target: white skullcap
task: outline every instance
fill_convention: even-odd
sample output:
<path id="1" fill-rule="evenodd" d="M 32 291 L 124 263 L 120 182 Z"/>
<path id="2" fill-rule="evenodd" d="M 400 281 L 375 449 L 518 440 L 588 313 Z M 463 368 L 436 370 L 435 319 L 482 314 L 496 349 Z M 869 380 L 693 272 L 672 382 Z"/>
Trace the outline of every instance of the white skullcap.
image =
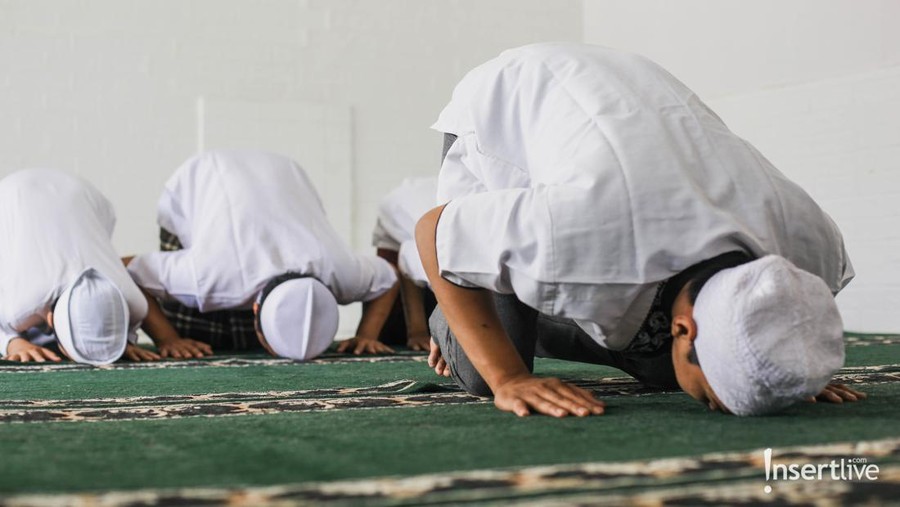
<path id="1" fill-rule="evenodd" d="M 54 308 L 53 325 L 58 340 L 73 361 L 95 365 L 100 365 L 112 363 L 121 357 L 126 347 L 129 328 L 129 310 L 125 299 L 119 288 L 111 281 L 93 268 L 87 268 L 62 293 Z"/>
<path id="2" fill-rule="evenodd" d="M 262 304 L 259 317 L 261 330 L 267 343 L 278 356 L 299 360 L 308 360 L 316 357 L 325 351 L 333 341 L 338 327 L 338 306 L 335 298 L 329 289 L 316 279 L 308 277 L 290 279 L 277 285 L 266 297 Z"/>
<path id="3" fill-rule="evenodd" d="M 820 393 L 844 362 L 843 325 L 832 294 L 822 279 L 798 268 L 783 257 L 771 255 L 740 266 L 722 271 L 713 276 L 700 291 L 694 306 L 694 318 L 698 327 L 695 346 L 700 366 L 712 390 L 727 408 L 736 415 L 759 415 L 776 411 Z"/>

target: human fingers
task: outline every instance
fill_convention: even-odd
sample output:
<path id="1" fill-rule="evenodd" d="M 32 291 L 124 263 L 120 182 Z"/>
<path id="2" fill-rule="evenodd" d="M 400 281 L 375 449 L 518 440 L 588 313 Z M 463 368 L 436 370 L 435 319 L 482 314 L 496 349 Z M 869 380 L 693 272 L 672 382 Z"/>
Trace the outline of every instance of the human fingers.
<path id="1" fill-rule="evenodd" d="M 833 384 L 829 387 L 831 387 L 839 394 L 843 396 L 845 400 L 852 401 L 862 400 L 867 398 L 867 395 L 864 393 L 851 388 L 843 384 Z M 846 396 L 852 396 L 852 399 Z"/>
<path id="2" fill-rule="evenodd" d="M 570 384 L 566 384 L 571 391 L 585 400 L 598 411 L 594 413 L 602 413 L 606 405 L 604 401 L 597 399 L 591 391 Z"/>
<path id="3" fill-rule="evenodd" d="M 125 358 L 131 361 L 137 362 L 141 362 L 140 356 L 134 347 L 130 346 L 126 348 L 124 354 Z"/>
<path id="4" fill-rule="evenodd" d="M 427 362 L 428 362 L 429 367 L 435 368 L 437 365 L 439 360 L 442 360 L 442 356 L 441 351 L 439 347 L 433 339 L 430 342 L 430 349 Z"/>
<path id="5" fill-rule="evenodd" d="M 186 357 L 189 358 L 193 357 L 196 358 L 201 358 L 205 356 L 202 351 L 195 343 L 187 342 L 182 349 L 183 353 L 185 353 Z"/>
<path id="6" fill-rule="evenodd" d="M 30 357 L 32 359 L 36 362 L 42 363 L 46 361 L 42 354 L 40 353 L 40 349 L 31 349 L 27 351 L 26 351 Z"/>
<path id="7" fill-rule="evenodd" d="M 564 405 L 566 403 L 562 400 L 551 391 L 545 388 L 538 388 L 522 396 L 522 399 L 526 402 L 528 406 L 540 413 L 559 418 L 569 415 L 569 411 Z"/>
<path id="8" fill-rule="evenodd" d="M 434 370 L 437 375 L 446 376 L 445 373 L 447 366 L 446 362 L 443 357 L 439 357 L 434 366 Z"/>
<path id="9" fill-rule="evenodd" d="M 206 343 L 194 340 L 188 340 L 205 355 L 212 355 L 213 353 L 212 347 Z"/>
<path id="10" fill-rule="evenodd" d="M 161 358 L 159 355 L 151 351 L 142 348 L 138 348 L 139 354 L 141 358 L 145 360 L 152 361 L 160 360 Z"/>
<path id="11" fill-rule="evenodd" d="M 46 358 L 52 361 L 56 362 L 60 362 L 61 358 L 56 354 L 52 351 L 43 347 L 37 350 Z"/>
<path id="12" fill-rule="evenodd" d="M 826 387 L 817 397 L 818 400 L 826 401 L 839 404 L 843 403 L 843 399 L 837 394 L 832 391 Z"/>
<path id="13" fill-rule="evenodd" d="M 395 351 L 393 348 L 387 345 L 380 342 L 376 342 L 379 348 L 379 352 L 386 353 L 394 353 Z"/>
<path id="14" fill-rule="evenodd" d="M 500 395 L 495 397 L 494 403 L 497 408 L 503 411 L 511 412 L 520 417 L 527 417 L 531 412 L 528 405 L 524 399 L 515 396 L 511 397 Z"/>
<path id="15" fill-rule="evenodd" d="M 573 414 L 581 417 L 593 414 L 599 415 L 603 413 L 603 406 L 596 403 L 597 400 L 585 398 L 582 394 L 577 392 L 570 386 L 566 384 L 562 384 L 553 391 L 562 399 L 566 400 L 570 405 L 565 407 Z"/>
<path id="16" fill-rule="evenodd" d="M 184 358 L 180 350 L 176 347 L 170 346 L 165 349 L 168 354 L 168 357 L 170 357 L 174 359 L 180 359 Z"/>
<path id="17" fill-rule="evenodd" d="M 338 345 L 337 349 L 336 349 L 338 353 L 344 353 L 351 345 L 352 340 L 345 340 Z"/>

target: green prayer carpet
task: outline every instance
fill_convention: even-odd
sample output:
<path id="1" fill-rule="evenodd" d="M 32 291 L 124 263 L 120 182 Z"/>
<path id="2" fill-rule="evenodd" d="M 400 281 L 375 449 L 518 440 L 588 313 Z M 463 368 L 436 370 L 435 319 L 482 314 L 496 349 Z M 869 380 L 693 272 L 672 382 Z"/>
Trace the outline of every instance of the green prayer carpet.
<path id="1" fill-rule="evenodd" d="M 540 416 L 521 418 L 497 411 L 489 401 L 469 396 L 427 368 L 422 356 L 409 353 L 368 359 L 332 355 L 306 365 L 262 356 L 218 356 L 202 360 L 139 364 L 120 363 L 99 369 L 74 365 L 24 365 L 0 361 L 0 505 L 65 505 L 74 498 L 112 505 L 322 503 L 385 505 L 439 503 L 593 504 L 666 503 L 815 503 L 820 499 L 839 499 L 840 503 L 887 503 L 900 498 L 900 336 L 848 335 L 847 362 L 837 379 L 870 395 L 866 401 L 845 404 L 801 403 L 776 416 L 741 418 L 711 412 L 682 393 L 654 391 L 641 386 L 613 368 L 538 359 L 535 372 L 571 380 L 594 391 L 608 406 L 602 417 L 554 419 Z M 813 463 L 860 456 L 881 469 L 876 481 L 823 481 L 820 488 L 802 487 L 801 481 L 766 482 L 762 449 L 771 448 L 775 456 Z"/>

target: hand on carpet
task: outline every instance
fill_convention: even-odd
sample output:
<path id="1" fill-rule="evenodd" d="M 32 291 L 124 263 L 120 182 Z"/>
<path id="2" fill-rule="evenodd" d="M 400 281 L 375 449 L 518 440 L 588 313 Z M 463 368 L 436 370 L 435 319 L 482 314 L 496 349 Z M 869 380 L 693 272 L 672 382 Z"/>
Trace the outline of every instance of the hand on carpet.
<path id="1" fill-rule="evenodd" d="M 842 384 L 831 383 L 818 395 L 807 400 L 813 402 L 820 401 L 840 404 L 846 401 L 852 402 L 868 398 L 866 394 L 855 390 Z"/>
<path id="2" fill-rule="evenodd" d="M 339 344 L 337 348 L 337 352 L 342 353 L 352 353 L 356 355 L 367 354 L 395 353 L 394 349 L 375 339 L 362 337 L 354 337 Z"/>
<path id="3" fill-rule="evenodd" d="M 128 343 L 122 357 L 134 362 L 151 361 L 156 361 L 161 359 L 160 355 L 152 351 L 143 348 L 137 345 L 130 343 Z"/>
<path id="4" fill-rule="evenodd" d="M 428 363 L 429 367 L 433 368 L 436 374 L 440 376 L 449 377 L 451 376 L 450 369 L 442 355 L 440 348 L 434 340 L 430 338 L 430 350 L 428 358 Z"/>
<path id="5" fill-rule="evenodd" d="M 172 339 L 161 343 L 157 342 L 157 347 L 161 356 L 165 358 L 183 359 L 200 358 L 213 354 L 212 348 L 208 344 L 195 340 L 184 338 Z"/>
<path id="6" fill-rule="evenodd" d="M 61 358 L 51 350 L 31 343 L 23 338 L 14 338 L 7 344 L 7 355 L 3 358 L 6 360 L 24 362 L 45 362 L 47 361 L 60 362 Z"/>
<path id="7" fill-rule="evenodd" d="M 425 332 L 426 333 L 418 333 L 411 335 L 407 336 L 407 347 L 414 351 L 420 351 L 425 352 L 429 351 L 429 343 L 431 338 L 429 333 Z"/>
<path id="8" fill-rule="evenodd" d="M 519 416 L 527 416 L 533 411 L 554 417 L 600 415 L 604 413 L 605 404 L 601 401 L 596 399 L 589 391 L 570 384 L 565 383 L 555 378 L 541 378 L 529 375 L 514 378 L 505 382 L 494 390 L 494 403 L 500 410 L 512 412 Z"/>

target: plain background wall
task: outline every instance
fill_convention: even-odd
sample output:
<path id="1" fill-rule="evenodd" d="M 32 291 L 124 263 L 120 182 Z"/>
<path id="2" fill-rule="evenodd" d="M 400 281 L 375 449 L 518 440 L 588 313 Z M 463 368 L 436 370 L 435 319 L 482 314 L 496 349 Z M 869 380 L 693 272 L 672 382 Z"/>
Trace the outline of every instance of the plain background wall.
<path id="1" fill-rule="evenodd" d="M 17 168 L 42 166 L 74 171 L 92 180 L 114 203 L 118 216 L 115 244 L 124 255 L 158 248 L 154 208 L 163 184 L 179 164 L 202 147 L 266 148 L 287 153 L 306 165 L 324 198 L 331 220 L 357 250 L 371 252 L 370 239 L 378 199 L 407 176 L 433 174 L 439 169 L 441 137 L 428 128 L 449 98 L 452 88 L 468 69 L 510 47 L 545 40 L 582 40 L 582 5 L 580 1 L 504 0 L 269 0 L 261 3 L 232 0 L 59 0 L 0 0 L 0 177 Z M 357 304 L 342 314 L 341 335 L 353 334 L 359 309 Z M 322 133 L 314 129 L 328 118 Z"/>
<path id="2" fill-rule="evenodd" d="M 900 2 L 889 0 L 585 0 L 584 41 L 641 53 L 657 61 L 699 94 L 735 132 L 751 142 L 783 172 L 804 187 L 838 223 L 858 276 L 837 298 L 847 330 L 879 332 L 900 331 L 900 29 Z"/>
<path id="3" fill-rule="evenodd" d="M 859 276 L 839 298 L 848 329 L 900 332 L 900 180 L 900 74 L 900 31 L 892 29 L 900 15 L 900 2 L 868 0 L 583 0 L 274 0 L 253 3 L 234 0 L 0 0 L 0 176 L 18 168 L 41 166 L 72 170 L 90 179 L 113 200 L 120 220 L 114 242 L 123 254 L 156 249 L 155 202 L 165 180 L 181 162 L 202 147 L 257 147 L 286 152 L 306 165 L 324 197 L 332 220 L 356 250 L 367 252 L 378 199 L 406 176 L 431 174 L 437 171 L 441 139 L 428 128 L 466 70 L 510 47 L 544 40 L 580 40 L 640 52 L 658 61 L 700 94 L 734 130 L 752 142 L 789 176 L 804 185 L 842 227 Z M 342 335 L 353 333 L 358 307 L 342 315 Z"/>

